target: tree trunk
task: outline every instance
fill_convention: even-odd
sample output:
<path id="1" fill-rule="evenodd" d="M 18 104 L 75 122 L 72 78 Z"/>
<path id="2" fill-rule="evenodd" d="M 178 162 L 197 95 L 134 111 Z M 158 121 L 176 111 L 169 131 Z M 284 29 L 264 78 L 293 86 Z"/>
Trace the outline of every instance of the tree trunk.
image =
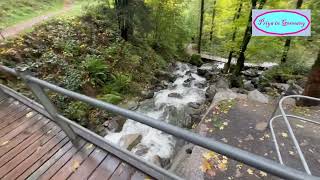
<path id="1" fill-rule="evenodd" d="M 304 94 L 305 96 L 309 96 L 313 97 L 320 98 L 320 48 L 316 60 L 309 75 L 308 80 L 305 87 Z M 303 105 L 310 106 L 315 106 L 320 104 L 320 102 L 318 101 L 309 100 L 303 99 L 302 102 Z"/>
<path id="2" fill-rule="evenodd" d="M 236 67 L 234 71 L 234 75 L 236 76 L 240 75 L 241 72 L 244 67 L 245 57 L 245 52 L 250 41 L 252 33 L 252 9 L 255 9 L 256 7 L 257 0 L 252 0 L 252 6 L 251 11 L 249 17 L 248 23 L 246 28 L 244 37 L 240 48 L 239 55 L 237 62 Z M 259 3 L 258 9 L 262 9 L 264 4 L 265 4 L 266 0 L 261 0 Z"/>
<path id="3" fill-rule="evenodd" d="M 213 5 L 212 19 L 211 23 L 210 36 L 210 41 L 214 40 L 213 39 L 213 34 L 214 26 L 214 22 L 216 11 L 216 0 L 214 0 Z"/>
<path id="4" fill-rule="evenodd" d="M 204 11 L 204 0 L 201 0 L 200 15 L 200 23 L 199 32 L 198 47 L 198 53 L 202 52 L 201 51 L 202 38 L 203 28 Z"/>
<path id="5" fill-rule="evenodd" d="M 118 18 L 118 22 L 121 36 L 124 40 L 128 41 L 133 35 L 133 23 L 132 25 L 133 17 L 133 8 L 129 6 L 133 3 L 132 2 L 131 0 L 129 4 L 129 0 L 115 0 L 115 4 Z"/>
<path id="6" fill-rule="evenodd" d="M 229 52 L 228 61 L 225 65 L 224 68 L 224 73 L 228 73 L 230 68 L 233 55 L 234 51 L 232 47 L 232 50 Z M 233 23 L 235 23 L 235 21 L 239 19 L 241 12 L 243 4 L 243 0 L 241 0 L 239 5 L 237 9 L 233 19 Z M 238 28 L 237 26 L 234 26 L 234 30 L 232 36 L 232 42 L 234 42 L 236 37 L 236 35 Z"/>
<path id="7" fill-rule="evenodd" d="M 284 49 L 281 59 L 281 63 L 285 63 L 287 60 L 287 58 L 290 47 L 291 42 L 291 38 L 289 37 L 288 37 L 285 42 Z M 296 5 L 296 9 L 300 9 L 303 3 L 303 0 L 298 0 Z"/>

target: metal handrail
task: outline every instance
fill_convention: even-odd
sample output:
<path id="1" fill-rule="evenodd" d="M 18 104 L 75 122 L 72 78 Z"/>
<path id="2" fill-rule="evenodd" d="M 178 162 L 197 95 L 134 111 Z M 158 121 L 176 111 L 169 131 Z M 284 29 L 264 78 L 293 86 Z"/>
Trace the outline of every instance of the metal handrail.
<path id="1" fill-rule="evenodd" d="M 152 127 L 192 143 L 216 152 L 235 160 L 256 168 L 284 179 L 318 179 L 318 178 L 292 168 L 282 165 L 274 161 L 226 144 L 215 140 L 211 138 L 204 137 L 200 135 L 167 123 L 163 121 L 159 121 L 155 119 L 136 112 L 130 111 L 108 103 L 65 89 L 34 77 L 29 74 L 25 74 L 20 70 L 14 70 L 5 66 L 0 65 L 0 72 L 3 71 L 22 78 L 29 87 L 38 85 L 42 88 L 46 88 L 55 92 L 92 105 L 92 106 L 106 110 L 133 120 Z M 66 119 L 59 114 L 55 114 L 54 118 L 65 123 L 70 124 L 70 122 L 66 122 Z M 91 136 L 101 140 L 100 136 L 92 132 Z M 103 140 L 107 143 L 110 143 L 106 140 Z M 45 107 L 47 105 L 41 104 Z M 33 92 L 34 94 L 38 92 Z M 174 177 L 175 175 L 170 176 Z"/>
<path id="2" fill-rule="evenodd" d="M 300 95 L 288 95 L 290 96 L 283 97 L 279 102 L 279 107 L 281 114 L 273 117 L 270 119 L 269 124 L 271 132 L 274 142 L 279 162 L 282 164 L 284 164 L 281 154 L 279 146 L 277 140 L 274 130 L 273 125 L 273 121 L 276 119 L 283 118 L 283 120 L 284 120 L 288 130 L 291 138 L 297 151 L 302 164 L 306 172 L 311 175 L 312 174 L 310 170 L 306 160 L 301 149 L 297 139 L 295 135 L 288 119 L 288 117 L 289 117 L 301 120 L 299 121 L 304 121 L 318 125 L 320 125 L 320 122 L 315 121 L 313 120 L 302 117 L 289 114 L 286 114 L 283 107 L 283 103 L 286 99 L 291 98 L 302 98 L 316 101 L 320 101 L 320 99 L 312 97 Z"/>

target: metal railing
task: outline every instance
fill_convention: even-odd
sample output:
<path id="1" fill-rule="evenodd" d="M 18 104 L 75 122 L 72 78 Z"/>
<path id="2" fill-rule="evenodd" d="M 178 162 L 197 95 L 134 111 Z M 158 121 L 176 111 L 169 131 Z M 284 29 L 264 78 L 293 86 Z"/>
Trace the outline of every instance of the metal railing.
<path id="1" fill-rule="evenodd" d="M 284 164 L 281 154 L 278 142 L 274 131 L 273 122 L 276 119 L 283 118 L 283 119 L 288 130 L 291 138 L 298 153 L 298 155 L 304 168 L 307 173 L 311 175 L 312 174 L 310 170 L 306 160 L 301 149 L 297 139 L 294 133 L 290 123 L 288 119 L 288 117 L 311 123 L 318 125 L 320 125 L 320 122 L 315 121 L 310 119 L 290 114 L 286 114 L 286 113 L 283 107 L 283 103 L 286 99 L 291 98 L 300 98 L 307 99 L 315 101 L 320 101 L 320 99 L 318 98 L 311 97 L 299 95 L 291 95 L 289 96 L 284 97 L 279 101 L 279 105 L 277 108 L 279 107 L 281 114 L 281 115 L 274 116 L 269 122 L 269 126 L 271 131 L 272 137 L 274 141 L 275 147 L 277 153 L 278 159 L 281 164 Z"/>
<path id="2" fill-rule="evenodd" d="M 124 160 L 141 170 L 158 179 L 180 179 L 178 176 L 142 159 L 128 151 L 121 148 L 109 142 L 100 136 L 70 120 L 60 115 L 45 93 L 44 88 L 68 97 L 84 102 L 93 106 L 125 117 L 165 132 L 194 144 L 226 156 L 232 159 L 256 168 L 284 179 L 319 179 L 319 178 L 283 165 L 271 160 L 223 143 L 210 138 L 204 137 L 200 135 L 153 118 L 144 115 L 139 113 L 124 109 L 114 105 L 71 91 L 65 89 L 34 77 L 25 69 L 17 68 L 16 70 L 0 65 L 0 72 L 6 72 L 21 78 L 27 85 L 43 106 L 51 117 L 66 133 L 73 142 L 76 143 L 76 139 L 79 133 L 74 131 L 75 128 L 82 131 L 81 136 L 86 139 Z"/>

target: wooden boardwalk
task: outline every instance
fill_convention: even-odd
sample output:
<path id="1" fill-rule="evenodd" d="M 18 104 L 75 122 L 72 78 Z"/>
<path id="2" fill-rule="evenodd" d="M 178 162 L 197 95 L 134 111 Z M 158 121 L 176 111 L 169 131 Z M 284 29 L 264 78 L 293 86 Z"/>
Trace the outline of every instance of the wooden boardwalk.
<path id="1" fill-rule="evenodd" d="M 69 179 L 80 180 L 85 179 L 96 180 L 110 179 L 131 180 L 145 179 L 147 176 L 111 154 L 83 139 L 79 140 L 79 146 L 75 147 L 63 131 L 53 122 L 44 116 L 29 108 L 25 105 L 12 98 L 4 98 L 0 99 L 0 179 L 6 179 L 10 180 L 19 179 L 58 179 L 56 180 Z"/>

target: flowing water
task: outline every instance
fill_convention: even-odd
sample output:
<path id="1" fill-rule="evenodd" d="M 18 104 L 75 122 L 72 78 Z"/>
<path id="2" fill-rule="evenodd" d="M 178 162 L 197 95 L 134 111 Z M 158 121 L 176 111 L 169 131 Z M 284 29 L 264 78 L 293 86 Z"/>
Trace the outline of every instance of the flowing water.
<path id="1" fill-rule="evenodd" d="M 179 126 L 183 126 L 191 121 L 190 112 L 191 114 L 190 103 L 198 105 L 202 104 L 206 101 L 205 92 L 207 88 L 206 79 L 197 75 L 197 67 L 182 63 L 176 63 L 176 69 L 173 73 L 177 78 L 173 83 L 169 84 L 168 88 L 155 93 L 153 98 L 143 101 L 137 111 L 158 120 Z M 155 161 L 155 157 L 158 157 L 162 159 L 170 159 L 174 154 L 176 142 L 176 139 L 172 136 L 150 127 L 129 119 L 125 123 L 121 131 L 114 133 L 110 133 L 104 138 L 118 145 L 123 146 L 123 142 L 120 137 L 132 134 L 140 134 L 142 137 L 141 141 L 131 151 L 139 155 L 145 159 L 152 162 Z"/>

